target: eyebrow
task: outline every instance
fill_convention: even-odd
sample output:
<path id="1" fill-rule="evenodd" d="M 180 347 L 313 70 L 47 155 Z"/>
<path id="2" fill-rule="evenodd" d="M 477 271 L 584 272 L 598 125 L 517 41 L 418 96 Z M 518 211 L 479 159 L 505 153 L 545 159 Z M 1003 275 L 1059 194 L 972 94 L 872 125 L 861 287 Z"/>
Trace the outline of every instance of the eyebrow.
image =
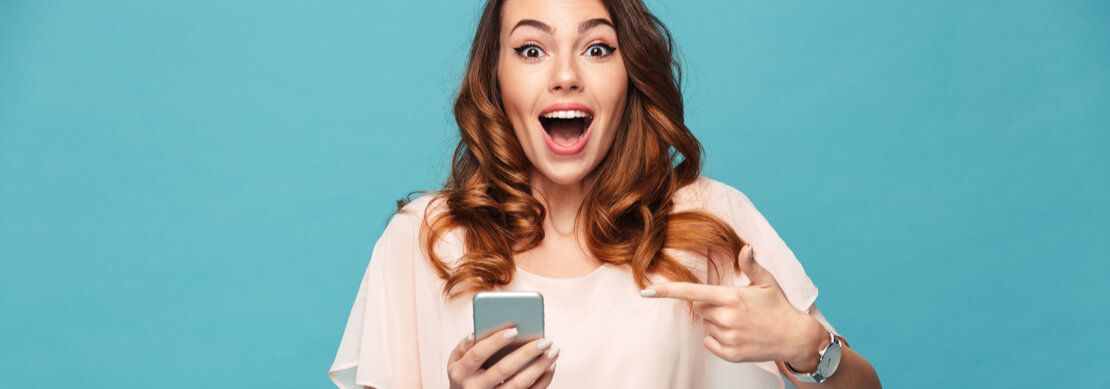
<path id="1" fill-rule="evenodd" d="M 519 27 L 528 26 L 538 29 L 549 35 L 553 35 L 556 28 L 534 19 L 523 19 L 516 24 L 510 31 L 510 34 Z M 589 30 L 600 25 L 607 25 L 615 30 L 614 25 L 608 20 L 604 18 L 594 18 L 581 23 L 578 27 L 578 32 L 581 33 Z"/>

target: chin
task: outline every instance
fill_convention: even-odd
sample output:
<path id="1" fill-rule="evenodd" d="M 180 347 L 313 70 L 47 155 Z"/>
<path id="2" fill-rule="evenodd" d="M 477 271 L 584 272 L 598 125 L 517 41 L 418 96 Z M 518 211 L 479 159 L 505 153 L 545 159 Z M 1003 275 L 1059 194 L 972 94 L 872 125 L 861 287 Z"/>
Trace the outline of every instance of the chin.
<path id="1" fill-rule="evenodd" d="M 571 185 L 579 183 L 589 174 L 593 167 L 586 164 L 585 161 L 565 161 L 567 162 L 557 163 L 548 162 L 543 165 L 536 168 L 537 172 L 542 175 L 554 184 L 563 185 Z"/>

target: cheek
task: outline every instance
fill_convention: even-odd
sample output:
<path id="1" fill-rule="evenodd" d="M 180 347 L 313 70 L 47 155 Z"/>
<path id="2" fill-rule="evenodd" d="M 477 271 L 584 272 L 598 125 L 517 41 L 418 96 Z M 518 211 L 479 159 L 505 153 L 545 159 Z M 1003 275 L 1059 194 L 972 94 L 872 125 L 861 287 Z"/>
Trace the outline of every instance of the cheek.
<path id="1" fill-rule="evenodd" d="M 606 76 L 606 81 L 602 84 L 604 88 L 602 92 L 608 102 L 617 108 L 623 108 L 624 101 L 627 95 L 628 81 L 627 73 L 622 65 L 616 65 Z"/>
<path id="2" fill-rule="evenodd" d="M 615 138 L 616 128 L 621 120 L 621 116 L 627 103 L 628 80 L 623 67 L 619 67 L 604 73 L 599 74 L 599 78 L 596 83 L 596 95 L 600 104 L 604 106 L 609 113 L 603 136 L 606 145 L 612 142 L 613 136 Z"/>
<path id="3" fill-rule="evenodd" d="M 537 95 L 530 89 L 531 83 L 526 74 L 515 68 L 512 63 L 500 68 L 498 72 L 498 78 L 501 96 L 508 118 L 514 127 L 514 131 L 519 135 L 523 132 L 521 127 L 526 125 L 526 121 L 531 114 L 531 107 Z"/>

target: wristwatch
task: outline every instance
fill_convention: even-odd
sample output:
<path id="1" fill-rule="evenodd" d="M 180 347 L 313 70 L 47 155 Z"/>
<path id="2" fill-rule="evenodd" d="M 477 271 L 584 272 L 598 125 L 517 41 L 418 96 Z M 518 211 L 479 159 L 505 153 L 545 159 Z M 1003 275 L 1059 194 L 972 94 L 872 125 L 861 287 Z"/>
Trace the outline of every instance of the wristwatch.
<path id="1" fill-rule="evenodd" d="M 784 362 L 784 366 L 795 378 L 804 383 L 822 383 L 835 373 L 839 365 L 841 358 L 841 343 L 837 337 L 829 330 L 830 342 L 824 349 L 819 351 L 819 359 L 816 371 L 809 373 L 801 373 L 794 370 L 789 364 Z"/>

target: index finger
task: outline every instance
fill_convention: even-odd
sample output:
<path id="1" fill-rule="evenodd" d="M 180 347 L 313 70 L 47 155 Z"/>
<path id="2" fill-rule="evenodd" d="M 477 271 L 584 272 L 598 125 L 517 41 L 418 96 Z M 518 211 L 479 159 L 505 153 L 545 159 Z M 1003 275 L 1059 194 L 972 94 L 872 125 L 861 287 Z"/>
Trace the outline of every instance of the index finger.
<path id="1" fill-rule="evenodd" d="M 684 282 L 668 282 L 650 286 L 641 291 L 642 297 L 662 297 L 709 303 L 717 305 L 729 305 L 735 301 L 733 288 L 721 286 L 700 284 Z"/>

